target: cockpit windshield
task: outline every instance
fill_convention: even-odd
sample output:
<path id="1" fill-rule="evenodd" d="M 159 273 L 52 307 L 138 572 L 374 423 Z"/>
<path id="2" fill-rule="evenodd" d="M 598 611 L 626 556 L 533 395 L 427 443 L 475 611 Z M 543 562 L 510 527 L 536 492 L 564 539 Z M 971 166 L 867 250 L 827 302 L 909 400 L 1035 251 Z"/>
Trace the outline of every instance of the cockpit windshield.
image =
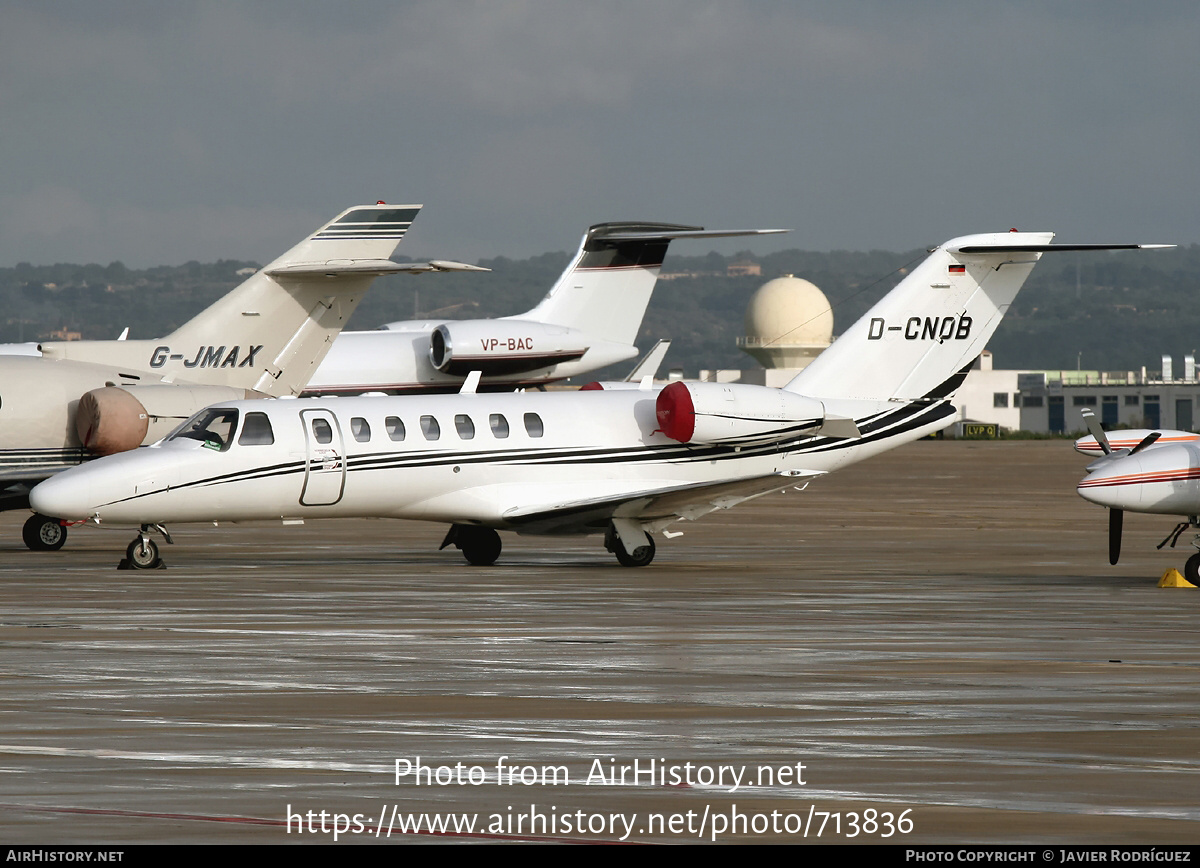
<path id="1" fill-rule="evenodd" d="M 174 440 L 183 438 L 200 441 L 207 448 L 222 452 L 227 450 L 231 443 L 233 434 L 237 427 L 238 411 L 234 409 L 210 408 L 198 413 L 177 429 L 167 440 Z"/>

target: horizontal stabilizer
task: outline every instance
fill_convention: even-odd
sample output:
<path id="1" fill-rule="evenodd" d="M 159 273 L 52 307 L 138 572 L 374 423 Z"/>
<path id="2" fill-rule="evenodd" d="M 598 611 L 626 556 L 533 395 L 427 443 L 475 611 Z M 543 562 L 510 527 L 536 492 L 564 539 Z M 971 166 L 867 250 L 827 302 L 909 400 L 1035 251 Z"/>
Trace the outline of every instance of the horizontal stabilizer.
<path id="1" fill-rule="evenodd" d="M 490 272 L 491 268 L 454 261 L 444 260 L 431 260 L 427 263 L 408 263 L 409 269 L 413 274 L 422 271 L 453 271 Z"/>
<path id="2" fill-rule="evenodd" d="M 633 345 L 669 246 L 674 239 L 695 239 L 773 234 L 786 230 L 708 230 L 701 226 L 646 222 L 627 221 L 595 224 L 586 233 L 575 257 L 537 307 L 516 318 L 584 331 L 594 338 L 591 361 L 599 361 L 596 346 L 602 341 L 621 345 L 631 351 L 614 361 L 637 354 Z"/>
<path id="3" fill-rule="evenodd" d="M 976 244 L 947 248 L 948 252 L 965 254 L 980 253 L 1032 252 L 1038 253 L 1051 252 L 1156 249 L 1168 249 L 1177 246 L 1172 244 L 1000 244 Z"/>
<path id="4" fill-rule="evenodd" d="M 489 268 L 444 260 L 433 260 L 422 263 L 400 263 L 389 260 L 352 260 L 343 262 L 303 263 L 283 265 L 264 272 L 272 277 L 322 277 L 327 278 L 377 276 L 396 274 L 418 274 L 431 272 L 474 271 L 488 272 Z"/>
<path id="5" fill-rule="evenodd" d="M 1053 244 L 1053 233 L 1011 231 L 960 236 L 932 249 L 924 262 L 908 271 L 897 286 L 848 329 L 785 387 L 787 391 L 818 398 L 915 401 L 949 400 L 961 384 L 970 365 L 979 357 L 1028 275 L 1043 254 L 1070 251 L 1163 249 L 1172 245 L 1146 244 Z"/>
<path id="6" fill-rule="evenodd" d="M 612 231 L 596 235 L 607 241 L 643 241 L 659 239 L 665 240 L 691 238 L 714 238 L 748 236 L 785 233 L 790 230 L 783 229 L 735 230 L 708 230 L 700 228 L 680 227 L 646 231 Z"/>

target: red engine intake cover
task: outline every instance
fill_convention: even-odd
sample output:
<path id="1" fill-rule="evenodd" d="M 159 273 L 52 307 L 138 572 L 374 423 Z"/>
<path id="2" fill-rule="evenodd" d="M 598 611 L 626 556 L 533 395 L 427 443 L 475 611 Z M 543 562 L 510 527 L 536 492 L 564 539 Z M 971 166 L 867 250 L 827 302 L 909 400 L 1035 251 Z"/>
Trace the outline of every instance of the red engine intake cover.
<path id="1" fill-rule="evenodd" d="M 695 433 L 695 409 L 689 390 L 683 382 L 676 381 L 670 384 L 660 391 L 656 401 L 656 414 L 660 430 L 667 436 L 680 442 L 689 442 Z"/>

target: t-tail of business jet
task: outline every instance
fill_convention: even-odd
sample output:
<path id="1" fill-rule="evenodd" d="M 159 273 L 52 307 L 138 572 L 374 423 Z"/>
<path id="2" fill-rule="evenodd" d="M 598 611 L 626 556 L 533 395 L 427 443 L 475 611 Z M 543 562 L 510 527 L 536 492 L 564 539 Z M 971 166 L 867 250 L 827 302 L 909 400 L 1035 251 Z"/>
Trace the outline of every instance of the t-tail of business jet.
<path id="1" fill-rule="evenodd" d="M 25 507 L 29 485 L 91 457 L 127 450 L 159 439 L 201 407 L 217 402 L 250 397 L 298 395 L 376 276 L 397 273 L 476 268 L 454 263 L 397 263 L 389 260 L 421 206 L 378 204 L 349 208 L 165 338 L 146 340 L 43 342 L 37 356 L 0 354 L 0 509 Z M 58 548 L 66 536 L 56 517 L 41 517 L 25 528 L 25 539 L 32 549 Z"/>
<path id="2" fill-rule="evenodd" d="M 1050 233 L 1013 233 L 959 237 L 940 247 L 784 389 L 738 384 L 673 382 L 664 388 L 477 394 L 474 374 L 461 394 L 324 401 L 233 403 L 205 410 L 164 443 L 69 471 L 39 486 L 31 495 L 33 506 L 83 520 L 141 526 L 125 555 L 129 566 L 155 566 L 160 561 L 150 531 L 166 522 L 326 517 L 390 517 L 442 522 L 451 526 L 443 544 L 459 547 L 471 564 L 491 564 L 501 552 L 500 530 L 529 534 L 604 534 L 605 545 L 623 566 L 647 565 L 655 555 L 654 535 L 679 536 L 670 527 L 769 493 L 804 486 L 817 477 L 943 428 L 955 419 L 952 397 L 1040 256 L 1051 251 L 1127 248 L 1139 245 L 1052 245 Z"/>
<path id="3" fill-rule="evenodd" d="M 227 295 L 164 338 L 151 340 L 44 342 L 40 347 L 43 358 L 101 364 L 150 374 L 139 381 L 203 383 L 248 390 L 268 396 L 299 395 L 374 279 L 382 275 L 448 269 L 486 270 L 454 263 L 399 263 L 389 260 L 422 206 L 378 204 L 352 207 L 254 274 Z"/>
<path id="4" fill-rule="evenodd" d="M 344 333 L 307 386 L 306 395 L 359 394 L 370 390 L 395 394 L 456 391 L 471 371 L 481 372 L 481 390 L 503 390 L 538 385 L 593 371 L 640 355 L 634 343 L 670 242 L 676 239 L 700 239 L 767 234 L 783 230 L 714 230 L 670 224 L 625 222 L 592 225 L 569 265 L 537 307 L 522 314 L 497 319 L 408 321 L 391 323 L 377 331 Z"/>

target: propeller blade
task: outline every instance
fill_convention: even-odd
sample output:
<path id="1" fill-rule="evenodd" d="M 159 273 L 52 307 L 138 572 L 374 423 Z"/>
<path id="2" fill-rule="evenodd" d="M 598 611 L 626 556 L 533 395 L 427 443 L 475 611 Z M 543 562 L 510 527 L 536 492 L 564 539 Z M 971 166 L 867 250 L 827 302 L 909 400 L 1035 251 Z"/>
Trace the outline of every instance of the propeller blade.
<path id="1" fill-rule="evenodd" d="M 1112 450 L 1106 434 L 1092 411 L 1086 408 L 1080 412 L 1089 431 L 1096 440 L 1105 455 L 1111 454 Z"/>
<path id="2" fill-rule="evenodd" d="M 1109 513 L 1109 557 L 1110 565 L 1116 565 L 1119 559 L 1121 544 L 1123 520 L 1123 510 L 1114 508 L 1110 508 Z"/>
<path id="3" fill-rule="evenodd" d="M 1161 436 L 1161 432 L 1155 431 L 1145 437 L 1128 454 L 1133 455 L 1156 442 Z"/>

